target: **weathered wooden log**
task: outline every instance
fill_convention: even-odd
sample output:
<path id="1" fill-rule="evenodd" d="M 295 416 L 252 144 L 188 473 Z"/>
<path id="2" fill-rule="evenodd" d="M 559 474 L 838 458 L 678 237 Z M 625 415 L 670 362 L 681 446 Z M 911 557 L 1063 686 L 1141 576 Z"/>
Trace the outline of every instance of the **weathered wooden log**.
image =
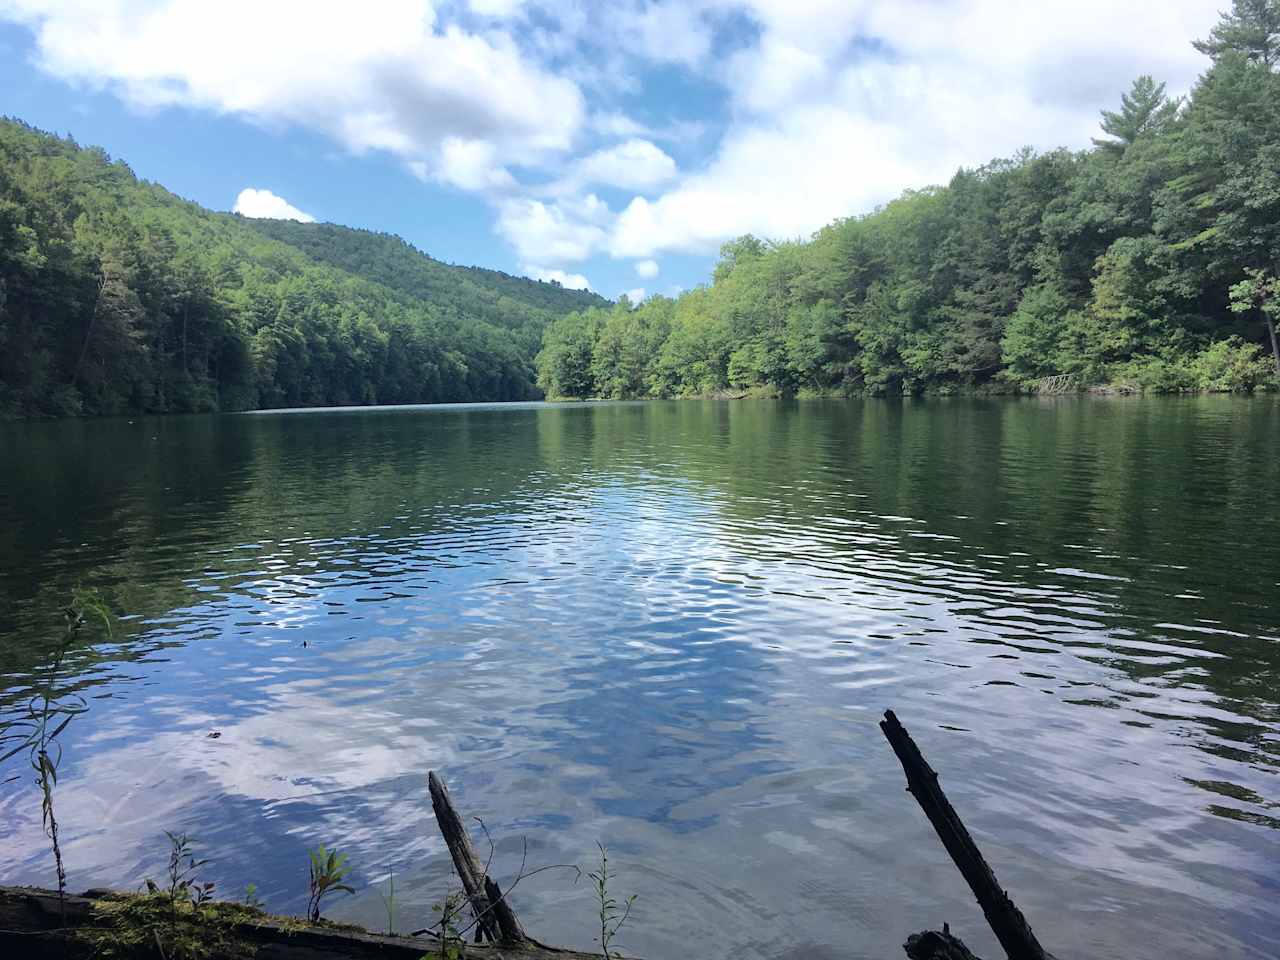
<path id="1" fill-rule="evenodd" d="M 440 957 L 440 942 L 436 937 L 416 938 L 375 935 L 353 928 L 343 928 L 262 914 L 247 922 L 210 921 L 222 924 L 220 931 L 239 943 L 240 948 L 219 945 L 221 938 L 212 937 L 201 945 L 208 948 L 207 960 L 243 960 L 247 954 L 259 960 L 415 960 Z M 100 954 L 99 942 L 93 935 L 110 929 L 110 914 L 100 910 L 104 901 L 118 905 L 129 901 L 129 895 L 104 891 L 88 891 L 94 895 L 66 896 L 64 920 L 56 891 L 25 887 L 0 887 L 0 957 L 46 960 L 88 960 Z M 467 946 L 465 955 L 472 960 L 599 960 L 599 953 L 590 954 L 552 948 L 527 940 L 518 944 Z M 162 956 L 151 940 L 138 944 L 131 955 L 149 958 Z M 168 934 L 159 933 L 162 946 Z"/>
<path id="2" fill-rule="evenodd" d="M 477 921 L 478 929 L 492 942 L 520 943 L 527 939 L 514 912 L 496 884 L 487 875 L 477 856 L 465 826 L 453 805 L 446 786 L 432 770 L 428 776 L 428 786 L 438 824 Z"/>
<path id="3" fill-rule="evenodd" d="M 939 785 L 937 774 L 928 764 L 917 746 L 891 710 L 887 710 L 880 726 L 901 763 L 908 780 L 908 790 L 917 800 L 955 864 L 970 886 L 990 926 L 1010 960 L 1054 960 L 1040 944 L 1022 914 L 1004 890 Z"/>
<path id="4" fill-rule="evenodd" d="M 428 777 L 429 791 L 438 825 L 446 844 L 477 923 L 477 941 L 482 936 L 490 941 L 496 941 L 499 936 L 496 920 L 492 914 L 482 881 L 484 874 L 467 831 L 451 801 L 447 788 L 434 771 L 430 771 Z"/>
<path id="5" fill-rule="evenodd" d="M 518 919 L 496 881 L 485 875 L 484 880 L 486 897 L 492 907 L 497 921 L 502 942 L 509 943 L 524 942 L 527 938 Z"/>

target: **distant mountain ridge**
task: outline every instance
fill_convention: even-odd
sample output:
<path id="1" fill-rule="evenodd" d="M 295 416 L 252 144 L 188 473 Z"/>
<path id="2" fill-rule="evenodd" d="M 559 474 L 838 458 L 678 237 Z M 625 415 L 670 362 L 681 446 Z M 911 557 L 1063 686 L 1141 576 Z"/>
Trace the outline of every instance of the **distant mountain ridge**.
<path id="1" fill-rule="evenodd" d="M 444 264 L 396 237 L 330 224 L 254 220 L 202 208 L 134 175 L 126 163 L 13 119 L 0 119 L 0 416 L 49 416 L 228 410 L 317 405 L 530 399 L 539 396 L 532 363 L 545 327 L 562 314 L 608 303 L 596 294 L 485 269 Z"/>

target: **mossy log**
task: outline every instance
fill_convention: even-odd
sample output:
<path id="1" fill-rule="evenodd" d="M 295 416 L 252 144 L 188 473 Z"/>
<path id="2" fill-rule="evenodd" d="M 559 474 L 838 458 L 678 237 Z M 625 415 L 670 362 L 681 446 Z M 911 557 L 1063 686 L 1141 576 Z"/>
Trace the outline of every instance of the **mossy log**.
<path id="1" fill-rule="evenodd" d="M 374 935 L 354 926 L 325 923 L 314 924 L 295 918 L 274 916 L 236 904 L 210 903 L 196 916 L 188 907 L 168 917 L 159 909 L 170 910 L 167 899 L 94 890 L 82 895 L 68 895 L 62 903 L 55 891 L 26 887 L 0 887 L 0 956 L 38 960 L 87 960 L 92 957 L 161 958 L 168 960 L 326 960 L 421 960 L 440 956 L 440 943 L 435 937 L 415 938 Z M 520 944 L 466 945 L 465 956 L 474 960 L 598 960 L 598 955 L 551 948 L 527 939 Z"/>

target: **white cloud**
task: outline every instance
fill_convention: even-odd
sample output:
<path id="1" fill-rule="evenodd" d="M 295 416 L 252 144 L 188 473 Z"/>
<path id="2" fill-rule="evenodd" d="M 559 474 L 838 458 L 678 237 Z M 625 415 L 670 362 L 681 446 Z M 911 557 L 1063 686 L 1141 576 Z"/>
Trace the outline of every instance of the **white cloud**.
<path id="1" fill-rule="evenodd" d="M 633 138 L 615 146 L 597 151 L 579 161 L 571 178 L 581 183 L 603 184 L 633 190 L 642 190 L 662 184 L 674 178 L 677 172 L 676 163 L 670 156 L 648 140 Z"/>
<path id="2" fill-rule="evenodd" d="M 456 137 L 448 137 L 442 144 L 438 169 L 438 178 L 466 190 L 503 189 L 513 186 L 515 182 L 510 173 L 497 162 L 497 150 L 491 142 L 480 140 L 468 140 Z"/>
<path id="3" fill-rule="evenodd" d="M 618 40 L 633 52 L 655 61 L 677 63 L 694 66 L 704 61 L 710 52 L 713 38 L 711 25 L 699 4 L 678 0 L 668 0 L 630 9 L 623 8 L 618 17 Z"/>
<path id="4" fill-rule="evenodd" d="M 619 111 L 609 111 L 594 114 L 589 121 L 591 128 L 595 131 L 607 137 L 629 138 L 641 136 L 648 137 L 654 135 L 650 128 Z"/>
<path id="5" fill-rule="evenodd" d="M 583 198 L 568 198 L 550 203 L 528 198 L 514 198 L 500 205 L 497 227 L 498 232 L 512 243 L 521 258 L 529 262 L 572 263 L 587 259 L 604 246 L 608 235 L 603 225 L 613 220 L 607 205 L 592 193 Z"/>
<path id="6" fill-rule="evenodd" d="M 697 141 L 705 134 L 707 129 L 704 123 L 685 119 L 673 121 L 658 127 L 646 125 L 620 111 L 606 111 L 593 114 L 587 124 L 593 132 L 610 139 L 627 139 L 639 137 L 651 140 L 676 142 L 686 144 Z"/>
<path id="7" fill-rule="evenodd" d="M 643 287 L 629 289 L 623 293 L 633 305 L 638 305 L 645 299 L 646 291 Z"/>
<path id="8" fill-rule="evenodd" d="M 585 275 L 574 273 L 567 273 L 561 269 L 539 267 L 535 265 L 525 264 L 522 269 L 526 275 L 534 279 L 550 282 L 554 281 L 569 289 L 592 290 L 591 286 Z"/>
<path id="9" fill-rule="evenodd" d="M 246 188 L 240 192 L 233 207 L 234 212 L 250 218 L 284 219 L 305 222 L 315 222 L 315 217 L 295 207 L 283 198 L 266 189 Z"/>
<path id="10" fill-rule="evenodd" d="M 385 0 L 372 4 L 284 0 L 225 0 L 218 4 L 197 0 L 65 0 L 0 0 L 0 15 L 29 24 L 35 34 L 40 68 L 63 80 L 111 90 L 138 108 L 189 107 L 236 115 L 264 125 L 300 127 L 325 134 L 356 154 L 379 149 L 439 172 L 445 180 L 491 186 L 489 174 L 458 173 L 458 158 L 449 154 L 448 143 L 482 144 L 497 157 L 548 158 L 571 147 L 584 118 L 584 99 L 575 83 L 524 56 L 513 38 L 497 29 L 479 35 L 439 21 L 430 0 Z M 494 14 L 515 5 L 490 2 L 481 5 Z"/>
<path id="11" fill-rule="evenodd" d="M 639 261 L 635 265 L 635 270 L 638 276 L 648 279 L 658 276 L 659 270 L 659 265 L 655 260 L 649 259 Z"/>
<path id="12" fill-rule="evenodd" d="M 729 122 L 713 154 L 683 174 L 672 170 L 663 193 L 653 194 L 665 175 L 658 159 L 649 171 L 619 151 L 601 150 L 578 161 L 550 190 L 564 216 L 558 232 L 593 237 L 574 253 L 588 256 L 602 244 L 613 257 L 650 258 L 665 250 L 711 253 L 726 238 L 748 232 L 774 237 L 802 237 L 838 217 L 867 211 L 909 188 L 946 181 L 957 168 L 1012 154 L 1027 143 L 1041 149 L 1088 145 L 1102 107 L 1112 107 L 1137 73 L 1152 72 L 1178 93 L 1188 88 L 1207 62 L 1190 47 L 1191 38 L 1205 35 L 1218 14 L 1197 0 L 1143 0 L 1121 5 L 1105 0 L 1050 0 L 1036 4 L 983 0 L 963 4 L 921 0 L 690 0 L 678 13 L 668 3 L 616 15 L 615 21 L 634 29 L 628 49 L 638 57 L 681 62 L 703 81 L 722 83 Z M 578 224 L 565 200 L 590 182 L 607 183 L 641 192 L 615 217 Z M 713 64 L 705 43 L 718 19 L 735 12 L 752 20 L 759 32 L 720 59 Z M 654 145 L 659 130 L 615 111 L 596 109 L 589 124 L 596 132 Z M 696 49 L 664 52 L 641 24 L 679 16 L 691 24 Z"/>

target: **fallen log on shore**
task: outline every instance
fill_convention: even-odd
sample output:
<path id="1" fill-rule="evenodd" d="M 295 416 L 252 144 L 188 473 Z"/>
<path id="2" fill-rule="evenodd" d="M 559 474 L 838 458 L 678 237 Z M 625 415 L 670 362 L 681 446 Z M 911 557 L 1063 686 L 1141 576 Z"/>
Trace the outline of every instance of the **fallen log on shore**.
<path id="1" fill-rule="evenodd" d="M 0 887 L 0 956 L 38 960 L 84 960 L 104 956 L 130 956 L 184 960 L 183 943 L 195 936 L 206 960 L 336 960 L 419 960 L 442 957 L 440 940 L 433 936 L 412 938 L 371 934 L 354 926 L 328 923 L 311 924 L 294 918 L 273 916 L 233 904 L 211 904 L 209 911 L 195 918 L 185 910 L 169 923 L 155 898 L 95 890 L 60 901 L 56 891 L 25 887 Z M 599 955 L 546 947 L 527 939 L 519 944 L 466 945 L 464 956 L 473 960 L 599 960 Z M 155 924 L 130 925 L 128 910 L 148 901 Z"/>

